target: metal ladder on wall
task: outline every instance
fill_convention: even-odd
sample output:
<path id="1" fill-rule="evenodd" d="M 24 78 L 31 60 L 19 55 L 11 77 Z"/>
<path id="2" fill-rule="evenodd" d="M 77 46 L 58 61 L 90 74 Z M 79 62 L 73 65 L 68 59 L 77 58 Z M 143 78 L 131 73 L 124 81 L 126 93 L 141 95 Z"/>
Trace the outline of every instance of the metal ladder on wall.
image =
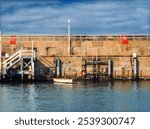
<path id="1" fill-rule="evenodd" d="M 2 69 L 2 73 L 5 74 L 6 74 L 6 73 L 8 69 L 13 67 L 18 64 L 18 65 L 22 63 L 19 62 L 21 62 L 23 58 L 28 58 L 32 60 L 30 61 L 27 65 L 26 63 L 26 68 L 29 64 L 29 63 L 33 63 L 31 62 L 35 60 L 35 51 L 33 50 L 20 50 L 18 51 L 12 55 L 3 62 L 2 63 L 2 67 L 1 65 Z"/>

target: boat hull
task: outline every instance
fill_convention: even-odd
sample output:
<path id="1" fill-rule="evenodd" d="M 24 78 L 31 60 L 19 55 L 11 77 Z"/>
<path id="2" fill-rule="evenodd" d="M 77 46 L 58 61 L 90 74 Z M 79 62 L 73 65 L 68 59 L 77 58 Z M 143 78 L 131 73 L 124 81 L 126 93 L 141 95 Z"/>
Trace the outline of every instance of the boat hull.
<path id="1" fill-rule="evenodd" d="M 54 78 L 53 81 L 59 83 L 73 83 L 73 79 L 64 79 Z"/>

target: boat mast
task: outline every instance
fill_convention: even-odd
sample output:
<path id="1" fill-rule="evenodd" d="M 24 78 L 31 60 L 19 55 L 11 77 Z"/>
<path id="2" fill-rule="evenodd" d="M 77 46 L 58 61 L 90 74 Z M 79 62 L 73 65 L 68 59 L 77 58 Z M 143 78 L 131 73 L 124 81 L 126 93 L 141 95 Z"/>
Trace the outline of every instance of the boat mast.
<path id="1" fill-rule="evenodd" d="M 68 18 L 68 54 L 71 54 L 71 48 L 70 35 L 70 18 Z"/>

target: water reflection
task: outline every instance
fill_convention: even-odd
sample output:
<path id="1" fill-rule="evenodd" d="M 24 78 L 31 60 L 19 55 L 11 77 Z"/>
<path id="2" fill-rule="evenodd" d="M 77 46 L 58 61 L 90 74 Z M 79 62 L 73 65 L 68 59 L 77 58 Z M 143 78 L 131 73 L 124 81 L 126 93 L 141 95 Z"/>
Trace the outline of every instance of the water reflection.
<path id="1" fill-rule="evenodd" d="M 150 111 L 150 100 L 149 102 L 150 94 L 150 81 L 138 81 L 140 82 L 132 81 L 113 81 L 115 82 L 110 82 L 92 83 L 88 82 L 84 83 L 68 84 L 36 83 L 32 84 L 28 83 L 29 84 L 0 84 L 0 111 L 57 111 L 100 111 L 98 112 L 105 111 Z"/>

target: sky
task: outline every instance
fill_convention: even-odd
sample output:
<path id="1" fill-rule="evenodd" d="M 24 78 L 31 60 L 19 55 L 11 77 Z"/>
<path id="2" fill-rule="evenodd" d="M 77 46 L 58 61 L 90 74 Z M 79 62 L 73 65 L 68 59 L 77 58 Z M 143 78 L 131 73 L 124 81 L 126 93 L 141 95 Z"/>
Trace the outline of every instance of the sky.
<path id="1" fill-rule="evenodd" d="M 67 34 L 68 30 L 67 28 L 68 26 L 68 18 L 70 18 L 71 34 L 97 34 L 95 35 L 102 34 L 150 34 L 150 0 L 0 0 L 0 30 L 5 34 Z"/>

